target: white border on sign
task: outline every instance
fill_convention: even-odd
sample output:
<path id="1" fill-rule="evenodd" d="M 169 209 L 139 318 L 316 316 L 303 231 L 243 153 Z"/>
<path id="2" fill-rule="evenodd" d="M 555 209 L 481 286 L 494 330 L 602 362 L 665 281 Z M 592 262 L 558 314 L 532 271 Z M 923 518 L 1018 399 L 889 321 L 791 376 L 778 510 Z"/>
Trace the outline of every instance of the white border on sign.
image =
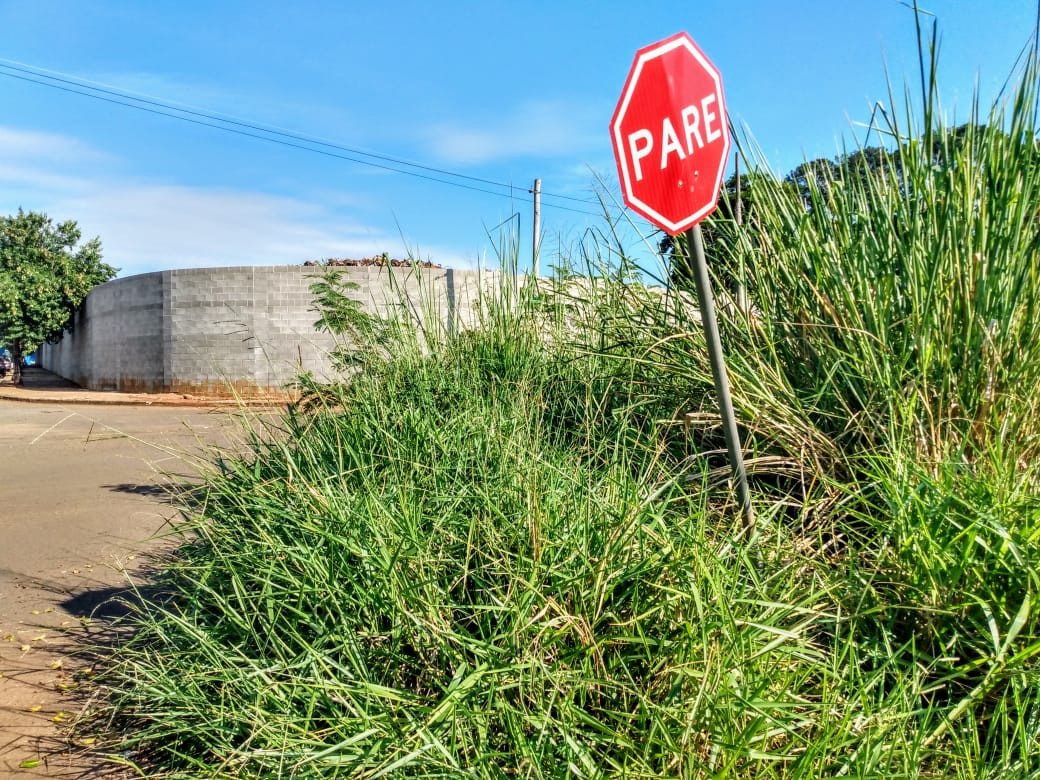
<path id="1" fill-rule="evenodd" d="M 722 160 L 713 188 L 716 193 L 720 191 L 731 146 L 728 115 L 721 83 L 721 74 L 701 52 L 687 35 L 681 34 L 677 38 L 645 52 L 639 56 L 632 70 L 613 128 L 615 151 L 621 163 L 621 171 L 628 201 L 643 210 L 643 215 L 663 225 L 669 230 L 679 233 L 690 227 L 712 211 L 716 205 L 714 201 L 685 219 L 674 223 L 633 195 L 629 163 L 622 137 L 620 126 L 626 114 L 631 97 L 646 62 L 664 55 L 678 47 L 685 47 L 705 70 L 713 81 L 722 106 L 724 142 Z"/>

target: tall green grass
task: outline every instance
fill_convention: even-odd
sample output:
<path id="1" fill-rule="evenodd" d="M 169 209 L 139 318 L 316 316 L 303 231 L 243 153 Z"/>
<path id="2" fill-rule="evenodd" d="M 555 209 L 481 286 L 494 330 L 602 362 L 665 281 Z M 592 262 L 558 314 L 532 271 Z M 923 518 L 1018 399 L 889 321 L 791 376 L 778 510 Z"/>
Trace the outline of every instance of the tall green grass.
<path id="1" fill-rule="evenodd" d="M 223 460 L 185 531 L 187 542 L 168 579 L 180 597 L 142 616 L 147 627 L 121 652 L 115 706 L 124 730 L 122 750 L 191 773 L 236 776 L 377 776 L 381 774 L 591 776 L 605 771 L 630 776 L 699 776 L 711 766 L 747 765 L 749 752 L 782 762 L 787 733 L 808 732 L 817 703 L 802 702 L 775 676 L 779 663 L 801 678 L 824 661 L 813 627 L 830 622 L 822 583 L 791 565 L 749 578 L 754 569 L 738 550 L 722 568 L 716 553 L 730 531 L 727 519 L 708 512 L 703 470 L 693 472 L 697 482 L 660 479 L 654 421 L 623 395 L 608 401 L 615 377 L 576 356 L 546 351 L 543 337 L 514 316 L 459 338 L 437 355 L 397 354 L 344 386 L 315 389 L 307 410 L 286 417 L 283 429 L 256 437 L 251 456 Z"/>
<path id="2" fill-rule="evenodd" d="M 966 124 L 950 126 L 939 108 L 935 78 L 923 80 L 921 121 L 914 123 L 914 100 L 908 94 L 902 114 L 887 114 L 879 131 L 893 143 L 877 171 L 844 166 L 836 176 L 810 181 L 808 202 L 797 201 L 767 176 L 756 193 L 764 199 L 757 247 L 742 243 L 757 312 L 753 323 L 733 322 L 728 333 L 745 335 L 739 350 L 755 358 L 740 361 L 746 388 L 766 371 L 777 373 L 796 400 L 806 430 L 833 440 L 838 457 L 828 470 L 842 510 L 829 512 L 828 522 L 841 522 L 851 553 L 871 563 L 855 576 L 856 608 L 877 616 L 856 623 L 860 642 L 874 642 L 884 664 L 900 646 L 918 674 L 922 707 L 939 720 L 925 741 L 930 745 L 966 719 L 992 734 L 1015 734 L 1021 750 L 1035 750 L 1037 733 L 1034 687 L 1037 681 L 1040 512 L 1037 491 L 1040 367 L 1040 148 L 1037 141 L 1037 69 L 1033 53 L 1018 82 L 986 116 L 975 103 Z M 752 395 L 745 412 L 756 411 Z"/>
<path id="3" fill-rule="evenodd" d="M 985 123 L 947 127 L 928 81 L 918 122 L 909 96 L 901 119 L 888 115 L 886 164 L 813 182 L 806 201 L 763 171 L 754 176 L 755 224 L 741 232 L 721 220 L 715 227 L 735 266 L 745 268 L 749 306 L 720 311 L 736 405 L 744 427 L 758 526 L 747 539 L 729 485 L 702 333 L 688 295 L 631 284 L 625 255 L 604 236 L 589 236 L 577 253 L 587 273 L 528 284 L 508 276 L 479 302 L 479 323 L 446 322 L 403 299 L 397 320 L 369 320 L 331 276 L 319 290 L 328 327 L 343 333 L 348 380 L 328 387 L 303 377 L 304 401 L 252 437 L 244 453 L 222 453 L 184 508 L 181 550 L 162 578 L 168 597 L 138 608 L 134 634 L 103 675 L 104 697 L 80 727 L 99 729 L 112 756 L 152 777 L 623 777 L 748 778 L 1035 777 L 1040 771 L 1040 660 L 1037 438 L 1040 169 L 1035 120 L 1036 72 L 1032 64 Z"/>

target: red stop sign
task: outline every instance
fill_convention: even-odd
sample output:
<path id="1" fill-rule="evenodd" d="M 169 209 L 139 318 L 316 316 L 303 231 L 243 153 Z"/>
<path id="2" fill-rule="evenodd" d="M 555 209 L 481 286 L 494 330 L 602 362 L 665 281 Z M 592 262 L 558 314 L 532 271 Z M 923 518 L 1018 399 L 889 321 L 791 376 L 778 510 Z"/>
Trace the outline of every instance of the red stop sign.
<path id="1" fill-rule="evenodd" d="M 638 50 L 610 124 L 615 156 L 626 205 L 672 235 L 685 231 L 707 216 L 716 206 L 730 147 L 730 138 L 720 73 L 684 31 Z"/>

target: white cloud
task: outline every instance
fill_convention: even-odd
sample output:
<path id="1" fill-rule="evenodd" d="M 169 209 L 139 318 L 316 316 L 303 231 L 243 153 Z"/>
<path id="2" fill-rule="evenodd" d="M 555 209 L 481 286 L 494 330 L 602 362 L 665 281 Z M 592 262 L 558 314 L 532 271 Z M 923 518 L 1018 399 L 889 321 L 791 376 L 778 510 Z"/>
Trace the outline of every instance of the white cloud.
<path id="1" fill-rule="evenodd" d="M 338 134 L 349 130 L 353 137 L 362 132 L 354 117 L 331 102 L 314 102 L 298 99 L 292 93 L 275 95 L 248 90 L 228 89 L 212 81 L 188 79 L 145 71 L 116 71 L 101 74 L 89 83 L 130 95 L 135 98 L 154 101 L 174 108 L 172 112 L 161 106 L 154 107 L 161 113 L 174 113 L 180 109 L 249 125 L 255 125 L 290 134 L 313 137 L 317 140 L 333 141 L 305 128 L 337 128 Z M 211 122 L 204 116 L 196 116 L 200 122 Z"/>
<path id="2" fill-rule="evenodd" d="M 607 136 L 605 128 L 598 128 L 594 113 L 589 109 L 571 101 L 555 100 L 530 102 L 519 107 L 512 113 L 487 122 L 474 121 L 466 124 L 455 122 L 434 124 L 427 133 L 427 139 L 436 155 L 444 161 L 457 164 L 477 164 L 494 160 L 532 155 L 558 157 L 581 155 L 601 146 Z"/>
<path id="3" fill-rule="evenodd" d="M 0 197 L 6 200 L 24 198 L 24 202 L 13 202 L 6 210 L 13 211 L 22 206 L 27 210 L 34 208 L 33 201 L 35 195 L 41 192 L 76 191 L 86 184 L 78 172 L 109 160 L 106 154 L 72 137 L 46 132 L 30 131 L 0 126 L 0 184 L 3 188 Z"/>
<path id="4" fill-rule="evenodd" d="M 56 208 L 74 215 L 85 233 L 101 235 L 106 260 L 122 269 L 121 276 L 148 270 L 209 266 L 290 264 L 326 257 L 370 255 L 386 250 L 387 237 L 326 210 L 323 206 L 284 197 L 238 191 L 164 185 L 124 183 L 103 185 L 96 191 L 62 200 Z"/>
<path id="5" fill-rule="evenodd" d="M 311 200 L 224 188 L 172 185 L 138 180 L 111 173 L 110 157 L 70 136 L 0 127 L 0 213 L 14 213 L 18 208 L 45 212 L 57 220 L 75 219 L 86 237 L 101 236 L 105 261 L 121 270 L 120 275 L 175 268 L 235 265 L 294 264 L 327 257 L 366 257 L 386 252 L 402 257 L 407 250 L 401 237 L 358 222 L 349 214 L 349 197 L 331 201 L 318 194 Z M 459 268 L 474 266 L 477 258 L 466 258 L 447 248 L 419 246 L 420 259 L 432 258 L 443 265 Z"/>
<path id="6" fill-rule="evenodd" d="M 195 80 L 188 80 L 146 71 L 124 71 L 98 73 L 93 79 L 82 79 L 88 84 L 138 97 L 202 111 L 210 111 L 204 107 L 210 105 L 230 106 L 236 110 L 247 103 L 241 94 L 218 86 L 214 83 Z"/>
<path id="7" fill-rule="evenodd" d="M 9 162 L 45 161 L 66 163 L 73 162 L 96 162 L 109 158 L 106 154 L 72 137 L 54 133 L 26 130 L 0 126 L 0 163 Z"/>
<path id="8" fill-rule="evenodd" d="M 5 204 L 8 211 L 13 211 L 22 206 L 26 210 L 41 210 L 35 203 L 38 193 L 46 191 L 74 191 L 83 189 L 87 183 L 79 177 L 56 172 L 31 164 L 12 163 L 3 159 L 0 154 L 0 185 L 6 190 L 0 193 L 0 203 Z"/>

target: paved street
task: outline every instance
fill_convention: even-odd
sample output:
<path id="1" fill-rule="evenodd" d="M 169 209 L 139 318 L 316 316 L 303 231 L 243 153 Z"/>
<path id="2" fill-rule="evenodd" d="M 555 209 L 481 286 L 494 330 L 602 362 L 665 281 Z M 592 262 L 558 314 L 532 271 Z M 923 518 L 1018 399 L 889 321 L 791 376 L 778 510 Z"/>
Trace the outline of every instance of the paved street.
<path id="1" fill-rule="evenodd" d="M 91 761 L 62 748 L 61 726 L 73 716 L 79 705 L 62 690 L 74 683 L 73 673 L 86 663 L 74 655 L 83 634 L 102 639 L 111 605 L 105 601 L 127 585 L 129 572 L 139 571 L 149 552 L 163 545 L 154 538 L 175 511 L 159 486 L 173 478 L 193 474 L 191 457 L 206 442 L 225 443 L 237 427 L 227 411 L 153 406 L 95 406 L 49 403 L 24 403 L 0 399 L 0 702 L 0 777 L 90 777 Z M 19 768 L 25 762 L 41 762 L 33 768 Z"/>

